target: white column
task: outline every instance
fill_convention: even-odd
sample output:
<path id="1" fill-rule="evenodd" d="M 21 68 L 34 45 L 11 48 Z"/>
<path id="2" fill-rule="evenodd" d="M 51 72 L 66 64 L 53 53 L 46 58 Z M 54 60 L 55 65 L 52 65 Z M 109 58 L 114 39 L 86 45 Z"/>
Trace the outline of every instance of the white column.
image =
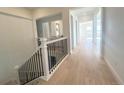
<path id="1" fill-rule="evenodd" d="M 43 63 L 44 75 L 44 79 L 47 80 L 48 80 L 49 76 L 49 68 L 48 59 L 48 55 L 47 48 L 46 39 L 42 39 L 41 41 L 42 53 L 42 59 Z"/>

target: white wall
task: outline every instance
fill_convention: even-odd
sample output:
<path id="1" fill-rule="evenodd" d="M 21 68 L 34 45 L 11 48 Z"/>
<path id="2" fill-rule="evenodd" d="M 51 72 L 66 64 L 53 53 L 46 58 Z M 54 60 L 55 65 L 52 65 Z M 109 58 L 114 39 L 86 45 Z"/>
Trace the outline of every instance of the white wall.
<path id="1" fill-rule="evenodd" d="M 69 28 L 70 32 L 70 51 L 72 54 L 73 49 L 77 47 L 76 46 L 78 45 L 80 39 L 79 36 L 80 35 L 79 28 L 79 21 L 78 17 L 75 13 L 74 10 L 71 9 L 69 12 L 69 19 L 70 25 L 69 23 L 70 29 Z M 76 23 L 77 21 L 77 25 Z"/>
<path id="2" fill-rule="evenodd" d="M 73 35 L 73 37 L 72 35 L 74 42 L 73 40 L 74 44 L 73 42 L 74 45 L 74 48 L 76 48 L 77 44 L 78 37 L 77 36 L 78 32 L 76 26 L 77 17 L 74 16 L 73 19 L 73 33 L 72 31 Z"/>
<path id="3" fill-rule="evenodd" d="M 28 12 L 26 12 L 27 10 L 24 12 L 21 10 L 17 8 L 13 9 L 12 10 L 11 13 L 4 10 L 5 9 L 0 8 L 0 12 L 1 11 L 5 13 L 7 12 L 7 14 L 6 14 L 0 13 L 0 83 L 1 83 L 5 81 L 12 80 L 16 78 L 15 70 L 15 66 L 20 65 L 26 61 L 32 54 L 35 49 L 35 45 L 33 29 L 33 24 L 32 20 L 26 19 L 25 18 L 31 18 L 30 14 L 28 17 Z M 18 16 L 20 17 L 18 17 L 17 17 L 9 15 L 8 14 L 12 14 Z M 21 17 L 25 17 L 23 18 L 19 18 Z M 20 14 L 17 14 L 19 13 L 20 11 Z M 10 11 L 11 9 L 10 10 L 7 11 Z M 18 10 L 18 13 L 17 12 Z"/>
<path id="4" fill-rule="evenodd" d="M 124 83 L 124 8 L 104 8 L 104 14 L 105 12 L 104 17 L 105 22 L 104 26 L 105 24 L 105 30 L 104 28 L 105 32 L 105 47 L 104 45 L 105 49 L 104 47 L 105 51 L 104 50 L 105 54 L 105 59 L 107 59 L 113 67 L 123 81 Z"/>

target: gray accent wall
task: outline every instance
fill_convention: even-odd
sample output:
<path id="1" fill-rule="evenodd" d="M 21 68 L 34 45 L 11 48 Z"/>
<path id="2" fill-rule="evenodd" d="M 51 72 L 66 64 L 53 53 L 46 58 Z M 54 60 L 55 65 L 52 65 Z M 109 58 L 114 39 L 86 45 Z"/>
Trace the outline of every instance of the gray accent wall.
<path id="1" fill-rule="evenodd" d="M 111 7 L 113 8 L 104 8 L 104 15 L 105 27 L 104 31 L 105 35 L 104 40 L 105 38 L 105 43 L 104 47 L 105 51 L 104 50 L 105 55 L 105 59 L 109 60 L 108 61 L 112 66 L 118 74 L 124 83 L 124 8 L 117 8 Z"/>

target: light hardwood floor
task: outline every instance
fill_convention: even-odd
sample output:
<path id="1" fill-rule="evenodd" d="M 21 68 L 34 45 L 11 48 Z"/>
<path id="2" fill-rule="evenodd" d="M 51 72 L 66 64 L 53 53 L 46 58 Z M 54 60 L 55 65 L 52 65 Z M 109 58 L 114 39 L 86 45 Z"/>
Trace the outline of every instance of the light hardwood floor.
<path id="1" fill-rule="evenodd" d="M 114 84 L 118 84 L 115 78 L 109 68 L 104 60 L 100 59 L 99 55 L 96 52 L 95 48 L 91 47 L 92 46 L 87 44 L 83 45 L 83 43 L 79 45 L 74 51 L 61 65 L 55 73 L 50 79 L 49 81 L 45 81 L 41 80 L 38 84 L 59 85 L 79 85 L 90 84 L 92 85 L 97 84 Z"/>

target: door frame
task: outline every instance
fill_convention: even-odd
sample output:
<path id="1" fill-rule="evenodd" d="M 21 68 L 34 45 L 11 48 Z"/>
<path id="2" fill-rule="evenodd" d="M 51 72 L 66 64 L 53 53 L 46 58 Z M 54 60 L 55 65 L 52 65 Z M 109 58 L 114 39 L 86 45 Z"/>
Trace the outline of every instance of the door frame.
<path id="1" fill-rule="evenodd" d="M 104 31 L 105 29 L 104 29 L 104 12 L 102 7 L 101 8 L 99 7 L 98 10 L 100 10 L 101 11 L 101 41 L 100 41 L 100 56 L 102 58 L 104 57 L 104 39 L 105 37 L 104 36 L 105 35 L 105 31 Z M 94 16 L 95 17 L 97 14 L 98 11 L 96 13 Z M 96 28 L 92 30 L 96 30 Z M 95 23 L 95 25 L 98 25 Z M 96 22 L 96 20 L 95 21 Z M 95 32 L 93 31 L 93 32 Z M 93 24 L 94 24 L 94 23 Z"/>

